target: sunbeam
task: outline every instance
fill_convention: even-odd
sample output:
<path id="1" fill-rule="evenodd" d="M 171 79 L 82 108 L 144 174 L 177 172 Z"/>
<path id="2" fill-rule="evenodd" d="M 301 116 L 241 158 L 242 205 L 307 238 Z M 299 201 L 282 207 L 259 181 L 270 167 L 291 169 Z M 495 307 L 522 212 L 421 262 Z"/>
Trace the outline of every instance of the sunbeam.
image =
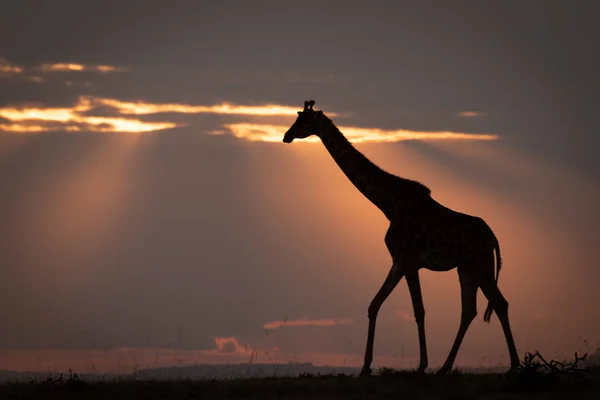
<path id="1" fill-rule="evenodd" d="M 90 257 L 95 252 L 102 252 L 107 241 L 118 231 L 120 220 L 129 205 L 128 194 L 132 178 L 130 171 L 135 159 L 139 136 L 125 135 L 116 135 L 94 143 L 89 153 L 79 166 L 74 166 L 69 174 L 62 176 L 56 176 L 42 185 L 35 188 L 20 205 L 24 218 L 21 228 L 22 238 L 30 244 L 30 257 L 34 257 L 40 265 L 60 269 L 47 272 L 47 279 L 58 283 L 66 276 L 73 276 L 74 269 L 85 268 L 85 259 Z"/>

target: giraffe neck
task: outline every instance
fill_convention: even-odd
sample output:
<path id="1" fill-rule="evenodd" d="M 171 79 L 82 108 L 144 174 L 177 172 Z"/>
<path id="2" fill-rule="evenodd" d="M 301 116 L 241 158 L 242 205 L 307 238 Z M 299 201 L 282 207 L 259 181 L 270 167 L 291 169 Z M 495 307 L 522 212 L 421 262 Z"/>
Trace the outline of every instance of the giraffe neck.
<path id="1" fill-rule="evenodd" d="M 344 173 L 359 191 L 383 212 L 389 218 L 395 214 L 404 197 L 416 194 L 422 194 L 429 195 L 429 189 L 420 183 L 398 177 L 383 170 L 373 163 L 353 146 L 339 130 L 331 120 L 324 116 L 321 122 L 320 137 L 324 145 L 335 161 Z"/>

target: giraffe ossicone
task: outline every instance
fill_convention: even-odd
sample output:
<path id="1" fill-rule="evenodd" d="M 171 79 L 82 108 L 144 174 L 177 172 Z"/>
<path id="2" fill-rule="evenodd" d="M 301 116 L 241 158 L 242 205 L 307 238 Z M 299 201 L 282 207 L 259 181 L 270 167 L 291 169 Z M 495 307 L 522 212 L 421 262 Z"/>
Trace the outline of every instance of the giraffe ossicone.
<path id="1" fill-rule="evenodd" d="M 305 101 L 304 104 L 304 110 L 302 111 L 313 111 L 313 107 L 315 103 L 314 99 L 309 101 Z"/>
<path id="2" fill-rule="evenodd" d="M 284 135 L 283 142 L 287 143 L 314 135 L 318 136 L 338 166 L 359 191 L 381 210 L 391 223 L 384 239 L 393 262 L 387 277 L 368 307 L 368 331 L 364 362 L 361 375 L 369 375 L 371 371 L 376 320 L 380 307 L 402 278 L 406 277 L 418 330 L 420 353 L 419 371 L 423 372 L 428 366 L 424 319 L 425 315 L 418 272 L 423 268 L 435 271 L 447 271 L 457 268 L 460 283 L 462 307 L 460 325 L 450 353 L 438 373 L 442 374 L 451 370 L 467 330 L 477 313 L 476 306 L 477 291 L 480 287 L 489 301 L 483 320 L 489 322 L 493 309 L 500 320 L 509 352 L 511 371 L 517 368 L 520 364 L 508 317 L 508 303 L 501 293 L 497 285 L 501 264 L 500 247 L 495 234 L 483 219 L 449 209 L 432 198 L 430 189 L 419 182 L 394 175 L 383 170 L 370 161 L 349 142 L 332 121 L 321 110 L 313 112 L 314 99 L 304 103 L 304 112 L 299 112 L 297 119 Z"/>

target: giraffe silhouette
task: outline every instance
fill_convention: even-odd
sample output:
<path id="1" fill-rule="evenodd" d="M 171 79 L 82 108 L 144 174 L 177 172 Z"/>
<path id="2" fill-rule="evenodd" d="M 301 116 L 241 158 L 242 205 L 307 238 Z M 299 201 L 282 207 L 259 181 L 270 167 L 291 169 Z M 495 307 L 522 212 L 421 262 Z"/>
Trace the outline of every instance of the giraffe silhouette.
<path id="1" fill-rule="evenodd" d="M 508 347 L 512 372 L 520 363 L 510 326 L 508 315 L 508 303 L 497 286 L 501 263 L 499 243 L 492 230 L 483 219 L 454 211 L 440 204 L 432 198 L 430 189 L 421 183 L 396 176 L 383 170 L 370 161 L 349 142 L 331 120 L 320 110 L 313 110 L 315 101 L 305 101 L 303 112 L 299 110 L 297 119 L 284 136 L 283 142 L 287 143 L 314 135 L 318 136 L 334 160 L 358 190 L 380 209 L 391 223 L 385 237 L 385 243 L 392 258 L 393 264 L 383 284 L 368 307 L 368 336 L 361 376 L 370 376 L 377 314 L 380 307 L 402 278 L 406 277 L 418 330 L 420 357 L 419 372 L 424 372 L 428 365 L 424 320 L 425 315 L 418 272 L 422 267 L 434 271 L 448 271 L 457 268 L 461 291 L 461 301 L 462 307 L 460 325 L 454 342 L 446 361 L 437 373 L 441 375 L 451 370 L 466 332 L 477 313 L 476 304 L 477 291 L 480 287 L 489 301 L 483 320 L 489 323 L 493 310 L 499 318 Z"/>

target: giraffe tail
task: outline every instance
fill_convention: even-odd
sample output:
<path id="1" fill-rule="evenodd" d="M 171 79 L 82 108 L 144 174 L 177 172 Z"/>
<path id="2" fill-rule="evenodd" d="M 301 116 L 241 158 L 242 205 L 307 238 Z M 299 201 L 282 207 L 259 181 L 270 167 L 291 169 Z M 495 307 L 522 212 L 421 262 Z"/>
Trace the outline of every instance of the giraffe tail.
<path id="1" fill-rule="evenodd" d="M 500 270 L 502 265 L 499 243 L 496 237 L 492 232 L 493 237 L 495 254 L 496 258 L 495 265 L 496 263 L 496 274 L 495 278 L 497 284 L 498 283 Z M 488 304 L 484 314 L 484 321 L 489 323 L 492 315 L 493 309 L 490 301 Z"/>

